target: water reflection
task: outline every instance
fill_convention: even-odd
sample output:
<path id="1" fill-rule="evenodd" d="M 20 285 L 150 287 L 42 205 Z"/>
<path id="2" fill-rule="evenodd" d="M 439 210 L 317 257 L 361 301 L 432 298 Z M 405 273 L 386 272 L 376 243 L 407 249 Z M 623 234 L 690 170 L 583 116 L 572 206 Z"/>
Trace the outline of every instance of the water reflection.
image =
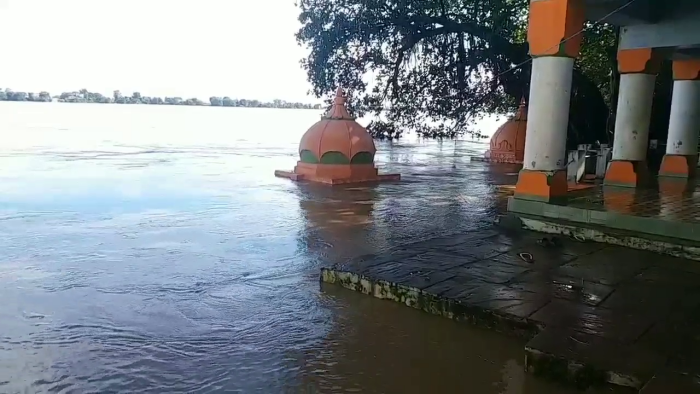
<path id="1" fill-rule="evenodd" d="M 345 186 L 331 188 L 323 185 L 302 184 L 300 186 L 299 204 L 305 224 L 301 237 L 310 252 L 328 262 L 360 254 L 372 253 L 386 248 L 386 241 L 374 234 L 371 240 L 367 239 L 373 222 L 373 211 L 380 194 L 374 185 L 357 187 Z"/>
<path id="2" fill-rule="evenodd" d="M 383 251 L 426 238 L 488 226 L 499 205 L 493 186 L 503 181 L 500 174 L 467 158 L 486 149 L 485 143 L 411 141 L 379 144 L 378 162 L 384 171 L 402 173 L 403 182 L 356 188 L 324 188 L 296 184 L 272 177 L 274 169 L 293 167 L 299 137 L 320 115 L 312 111 L 134 106 L 113 106 L 1 103 L 0 129 L 14 136 L 0 148 L 0 348 L 0 392 L 220 392 L 224 391 L 277 392 L 302 390 L 308 385 L 330 391 L 361 388 L 365 392 L 452 392 L 470 386 L 485 394 L 528 388 L 520 366 L 522 344 L 392 304 L 338 289 L 319 292 L 318 269 L 330 260 Z M 536 393 L 561 392 L 545 385 Z"/>

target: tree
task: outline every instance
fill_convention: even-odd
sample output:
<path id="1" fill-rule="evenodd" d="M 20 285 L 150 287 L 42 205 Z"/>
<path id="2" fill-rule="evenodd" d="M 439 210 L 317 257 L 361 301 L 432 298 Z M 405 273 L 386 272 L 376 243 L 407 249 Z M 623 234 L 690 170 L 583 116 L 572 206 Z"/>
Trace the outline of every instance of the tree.
<path id="1" fill-rule="evenodd" d="M 469 126 L 476 119 L 486 113 L 504 114 L 513 110 L 520 99 L 529 94 L 530 66 L 526 36 L 528 0 L 299 0 L 301 27 L 297 34 L 297 42 L 310 48 L 310 56 L 301 62 L 313 87 L 312 92 L 318 97 L 330 97 L 338 86 L 346 88 L 351 109 L 356 116 L 373 115 L 376 119 L 368 128 L 378 137 L 394 137 L 402 130 L 413 130 L 424 136 L 443 138 L 470 131 Z M 580 61 L 575 68 L 569 134 L 570 147 L 584 140 L 603 140 L 609 109 L 598 82 L 607 78 L 610 73 L 594 67 L 594 59 Z M 609 57 L 607 43 L 601 41 L 595 56 Z M 611 29 L 597 24 L 592 34 L 599 36 L 607 33 Z"/>
<path id="2" fill-rule="evenodd" d="M 6 92 L 8 102 L 9 101 L 27 101 L 28 95 L 26 92 L 15 92 L 8 89 Z"/>
<path id="3" fill-rule="evenodd" d="M 225 96 L 222 101 L 222 105 L 230 107 L 237 106 L 237 105 L 236 101 L 227 96 Z"/>

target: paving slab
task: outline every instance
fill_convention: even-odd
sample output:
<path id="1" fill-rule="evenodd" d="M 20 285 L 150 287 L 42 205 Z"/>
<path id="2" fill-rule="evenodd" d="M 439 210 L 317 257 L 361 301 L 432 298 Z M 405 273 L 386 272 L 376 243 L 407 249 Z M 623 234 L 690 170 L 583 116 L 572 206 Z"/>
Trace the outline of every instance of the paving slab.
<path id="1" fill-rule="evenodd" d="M 549 295 L 551 298 L 570 300 L 585 305 L 596 306 L 603 302 L 614 290 L 614 287 L 590 281 L 584 281 L 580 279 L 561 275 L 553 272 L 530 271 L 514 279 L 510 284 L 511 287 L 525 291 L 538 292 Z"/>
<path id="2" fill-rule="evenodd" d="M 619 311 L 591 306 L 565 300 L 554 300 L 538 311 L 532 316 L 532 320 L 541 323 L 543 327 L 547 327 L 563 329 L 569 329 L 625 343 L 633 343 L 643 335 L 657 321 L 656 317 L 625 311 Z"/>
<path id="3" fill-rule="evenodd" d="M 700 393 L 700 377 L 696 375 L 676 372 L 672 371 L 664 371 L 654 376 L 645 386 L 640 392 L 640 394 L 689 394 Z"/>
<path id="4" fill-rule="evenodd" d="M 579 386 L 609 383 L 641 389 L 659 370 L 692 375 L 700 372 L 700 271 L 694 262 L 643 251 L 561 237 L 552 242 L 541 242 L 542 233 L 487 231 L 470 232 L 407 245 L 390 253 L 363 256 L 321 269 L 321 280 L 382 299 L 397 301 L 416 309 L 480 327 L 527 339 L 526 353 L 530 372 Z M 521 258 L 520 253 L 531 253 L 533 260 Z"/>
<path id="5" fill-rule="evenodd" d="M 665 319 L 658 322 L 639 339 L 638 343 L 642 346 L 667 356 L 667 368 L 671 371 L 693 374 L 700 372 L 700 307 L 686 303 L 672 311 Z"/>
<path id="6" fill-rule="evenodd" d="M 610 247 L 587 255 L 581 256 L 570 262 L 561 266 L 556 272 L 561 275 L 580 279 L 583 281 L 589 281 L 614 286 L 631 279 L 646 269 L 653 265 L 654 254 L 648 256 L 647 252 L 640 251 L 618 247 Z"/>

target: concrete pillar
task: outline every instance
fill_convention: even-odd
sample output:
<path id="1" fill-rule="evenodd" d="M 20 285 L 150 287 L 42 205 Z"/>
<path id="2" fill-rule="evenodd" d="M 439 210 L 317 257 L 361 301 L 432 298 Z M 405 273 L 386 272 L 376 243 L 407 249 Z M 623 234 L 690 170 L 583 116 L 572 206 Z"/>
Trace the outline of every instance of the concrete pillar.
<path id="1" fill-rule="evenodd" d="M 629 187 L 637 187 L 648 181 L 648 170 L 646 162 L 649 138 L 649 126 L 656 78 L 661 62 L 658 52 L 650 48 L 643 49 L 623 50 L 618 51 L 618 67 L 621 75 L 615 126 L 612 160 L 606 173 L 604 184 Z"/>
<path id="2" fill-rule="evenodd" d="M 527 127 L 528 132 L 525 143 L 524 160 L 524 169 L 539 171 L 554 171 L 565 168 L 566 154 L 566 147 L 572 76 L 574 59 L 568 57 L 546 56 L 532 59 L 532 66 Z"/>
<path id="3" fill-rule="evenodd" d="M 698 160 L 698 135 L 700 131 L 700 60 L 685 60 L 683 61 L 674 61 L 673 68 L 674 82 L 669 127 L 666 151 L 659 173 L 660 177 L 674 177 L 688 179 L 695 177 Z"/>
<path id="4" fill-rule="evenodd" d="M 528 115 L 523 168 L 520 173 L 515 191 L 515 198 L 526 199 L 548 202 L 556 198 L 565 196 L 567 192 L 566 164 L 566 141 L 568 125 L 572 75 L 574 60 L 579 54 L 582 37 L 579 33 L 585 20 L 582 0 L 531 0 L 530 6 L 527 36 L 530 48 L 530 53 L 533 58 L 530 91 L 528 103 Z"/>

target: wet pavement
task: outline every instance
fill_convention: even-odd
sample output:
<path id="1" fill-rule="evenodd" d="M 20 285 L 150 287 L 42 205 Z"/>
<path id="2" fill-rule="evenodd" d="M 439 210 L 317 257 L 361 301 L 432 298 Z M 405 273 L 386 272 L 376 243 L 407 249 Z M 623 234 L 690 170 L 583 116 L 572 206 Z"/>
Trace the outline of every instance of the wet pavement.
<path id="1" fill-rule="evenodd" d="M 700 268 L 696 262 L 625 248 L 558 237 L 542 242 L 542 234 L 500 229 L 491 227 L 405 245 L 392 251 L 339 262 L 322 271 L 322 279 L 378 298 L 391 299 L 430 313 L 531 340 L 525 347 L 528 368 L 532 373 L 581 387 L 610 383 L 640 389 L 658 373 L 657 379 L 700 390 L 697 380 L 700 375 L 700 318 Z"/>
<path id="2" fill-rule="evenodd" d="M 486 150 L 485 142 L 440 142 L 405 139 L 400 144 L 381 143 L 378 161 L 383 170 L 402 173 L 403 182 L 370 188 L 316 188 L 273 177 L 274 169 L 293 167 L 300 135 L 321 115 L 313 111 L 24 103 L 0 103 L 0 129 L 8 136 L 0 146 L 0 342 L 0 393 L 230 392 L 361 392 L 374 393 L 451 392 L 560 394 L 574 392 L 525 373 L 522 350 L 526 341 L 460 324 L 332 286 L 319 287 L 318 274 L 323 264 L 400 249 L 403 245 L 491 226 L 496 213 L 505 208 L 506 199 L 498 194 L 498 185 L 514 182 L 516 168 L 470 163 L 467 156 Z"/>
<path id="3" fill-rule="evenodd" d="M 637 188 L 596 185 L 589 185 L 588 189 L 569 192 L 565 200 L 549 203 L 519 199 L 509 199 L 508 210 L 522 218 L 526 227 L 539 231 L 557 233 L 596 239 L 608 243 L 696 260 L 700 260 L 700 190 L 695 182 L 677 178 L 655 178 L 652 184 Z"/>

